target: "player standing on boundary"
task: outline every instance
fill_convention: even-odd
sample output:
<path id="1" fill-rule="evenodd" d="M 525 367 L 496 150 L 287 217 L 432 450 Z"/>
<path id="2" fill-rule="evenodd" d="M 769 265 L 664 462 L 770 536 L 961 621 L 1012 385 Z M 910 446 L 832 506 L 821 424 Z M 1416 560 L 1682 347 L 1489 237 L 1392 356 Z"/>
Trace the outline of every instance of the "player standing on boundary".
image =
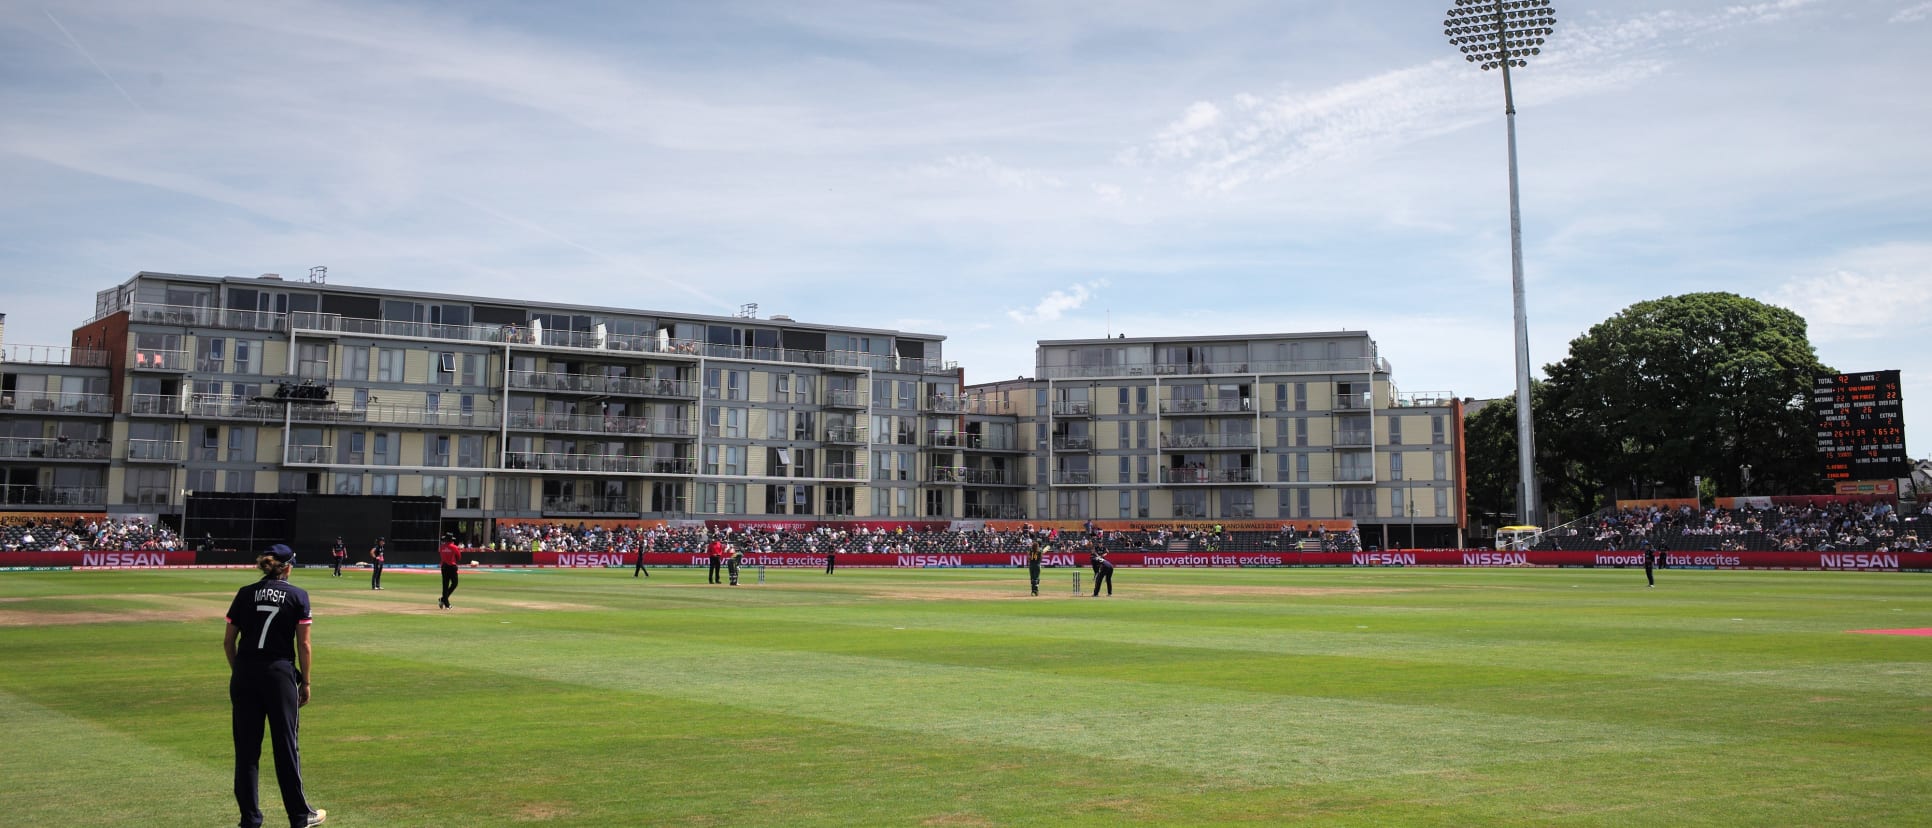
<path id="1" fill-rule="evenodd" d="M 378 537 L 369 553 L 372 564 L 372 573 L 371 590 L 382 590 L 380 583 L 386 557 L 385 539 Z"/>
<path id="2" fill-rule="evenodd" d="M 826 549 L 825 558 L 825 574 L 833 574 L 835 570 L 837 551 L 837 544 L 829 544 Z"/>
<path id="3" fill-rule="evenodd" d="M 276 544 L 256 558 L 264 578 L 237 591 L 227 613 L 223 647 L 231 672 L 232 733 L 235 752 L 234 792 L 240 812 L 240 828 L 260 828 L 265 820 L 259 806 L 258 776 L 263 724 L 267 721 L 280 793 L 292 826 L 304 827 L 324 824 L 326 811 L 310 808 L 305 797 L 300 769 L 299 708 L 311 700 L 312 649 L 310 636 L 311 606 L 307 592 L 287 582 L 295 554 L 287 545 Z"/>
<path id="4" fill-rule="evenodd" d="M 1645 573 L 1648 587 L 1653 589 L 1655 585 L 1653 567 L 1660 568 L 1665 566 L 1665 548 L 1659 543 L 1654 549 L 1648 539 L 1642 542 Z"/>
<path id="5" fill-rule="evenodd" d="M 439 552 L 441 564 L 442 592 L 438 607 L 444 609 L 451 609 L 450 597 L 458 586 L 458 568 L 460 561 L 460 549 L 454 541 L 454 535 L 445 534 Z"/>
<path id="6" fill-rule="evenodd" d="M 1093 597 L 1099 597 L 1102 584 L 1105 581 L 1107 595 L 1112 596 L 1112 577 L 1114 569 L 1114 565 L 1106 559 L 1104 550 L 1097 548 L 1090 554 L 1095 574 Z"/>
<path id="7" fill-rule="evenodd" d="M 645 553 L 650 544 L 650 540 L 646 538 L 639 538 L 636 544 L 637 558 L 633 575 L 635 579 L 640 573 L 645 577 L 651 577 L 645 566 Z M 627 547 L 632 543 L 628 540 L 621 542 Z"/>

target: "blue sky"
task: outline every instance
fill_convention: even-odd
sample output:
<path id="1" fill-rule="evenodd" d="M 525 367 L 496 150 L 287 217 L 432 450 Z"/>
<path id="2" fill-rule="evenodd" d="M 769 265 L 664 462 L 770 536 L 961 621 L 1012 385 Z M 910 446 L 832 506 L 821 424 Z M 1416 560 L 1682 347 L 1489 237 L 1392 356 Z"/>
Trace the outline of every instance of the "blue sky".
<path id="1" fill-rule="evenodd" d="M 326 264 L 332 282 L 721 314 L 748 302 L 801 320 L 942 333 L 972 382 L 1032 374 L 1032 342 L 1044 338 L 1368 329 L 1405 390 L 1497 397 L 1514 389 L 1501 78 L 1466 65 L 1440 32 L 1447 0 L 912 2 L 424 3 L 31 0 L 0 5 L 0 265 L 9 343 L 58 344 L 91 312 L 93 293 L 140 270 L 295 277 Z M 1516 84 L 1532 355 L 1537 367 L 1563 358 L 1570 340 L 1632 302 L 1692 291 L 1733 291 L 1801 312 L 1823 361 L 1842 370 L 1903 369 L 1911 454 L 1932 456 L 1932 5 L 1928 0 L 1558 1 L 1558 32 Z"/>

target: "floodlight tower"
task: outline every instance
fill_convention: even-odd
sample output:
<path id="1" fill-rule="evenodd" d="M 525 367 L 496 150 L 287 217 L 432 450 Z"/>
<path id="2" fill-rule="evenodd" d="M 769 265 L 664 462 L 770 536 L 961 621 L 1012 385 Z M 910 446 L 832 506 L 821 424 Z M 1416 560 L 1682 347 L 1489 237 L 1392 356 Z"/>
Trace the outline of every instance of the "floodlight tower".
<path id="1" fill-rule="evenodd" d="M 1466 60 L 1483 70 L 1502 69 L 1508 141 L 1508 169 L 1514 317 L 1519 464 L 1519 506 L 1523 524 L 1537 524 L 1537 491 L 1534 473 L 1534 435 L 1530 389 L 1530 366 L 1523 270 L 1515 121 L 1510 69 L 1527 67 L 1527 57 L 1538 54 L 1546 36 L 1552 34 L 1555 20 L 1550 0 L 1457 0 L 1444 21 L 1445 35 L 1466 55 Z"/>

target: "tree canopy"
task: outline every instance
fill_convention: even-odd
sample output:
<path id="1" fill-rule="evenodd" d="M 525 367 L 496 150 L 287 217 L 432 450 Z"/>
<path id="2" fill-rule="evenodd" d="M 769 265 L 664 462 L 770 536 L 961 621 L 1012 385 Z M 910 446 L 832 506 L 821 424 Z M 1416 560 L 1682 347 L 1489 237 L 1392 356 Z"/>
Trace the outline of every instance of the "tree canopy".
<path id="1" fill-rule="evenodd" d="M 1733 493 L 1816 492 L 1822 484 L 1807 398 L 1815 376 L 1832 370 L 1820 363 L 1808 339 L 1805 320 L 1794 312 L 1729 293 L 1695 293 L 1635 303 L 1571 342 L 1567 358 L 1545 367 L 1546 380 L 1533 393 L 1539 473 L 1546 503 L 1573 514 L 1589 511 L 1616 497 L 1691 496 L 1693 476 L 1715 481 L 1717 491 Z M 1472 416 L 1467 428 L 1472 508 L 1478 503 L 1480 478 L 1504 467 L 1514 474 L 1514 399 L 1506 406 L 1493 404 Z M 1507 420 L 1507 457 L 1496 453 L 1490 418 Z M 1513 482 L 1506 492 L 1514 504 Z M 1748 492 L 1743 476 L 1750 466 Z"/>

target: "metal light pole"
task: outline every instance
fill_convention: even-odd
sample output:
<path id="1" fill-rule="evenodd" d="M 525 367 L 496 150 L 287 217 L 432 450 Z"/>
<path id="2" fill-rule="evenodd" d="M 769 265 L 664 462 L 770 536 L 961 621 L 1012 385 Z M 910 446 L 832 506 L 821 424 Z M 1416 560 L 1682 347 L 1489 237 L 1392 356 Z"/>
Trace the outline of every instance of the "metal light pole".
<path id="1" fill-rule="evenodd" d="M 1448 8 L 1444 32 L 1469 61 L 1483 70 L 1502 69 L 1508 140 L 1508 163 L 1516 370 L 1519 465 L 1519 505 L 1523 524 L 1537 525 L 1537 492 L 1534 474 L 1534 434 L 1530 393 L 1530 366 L 1523 270 L 1514 106 L 1510 69 L 1527 67 L 1526 57 L 1538 54 L 1546 36 L 1552 33 L 1555 20 L 1549 0 L 1456 0 L 1456 7 Z"/>

